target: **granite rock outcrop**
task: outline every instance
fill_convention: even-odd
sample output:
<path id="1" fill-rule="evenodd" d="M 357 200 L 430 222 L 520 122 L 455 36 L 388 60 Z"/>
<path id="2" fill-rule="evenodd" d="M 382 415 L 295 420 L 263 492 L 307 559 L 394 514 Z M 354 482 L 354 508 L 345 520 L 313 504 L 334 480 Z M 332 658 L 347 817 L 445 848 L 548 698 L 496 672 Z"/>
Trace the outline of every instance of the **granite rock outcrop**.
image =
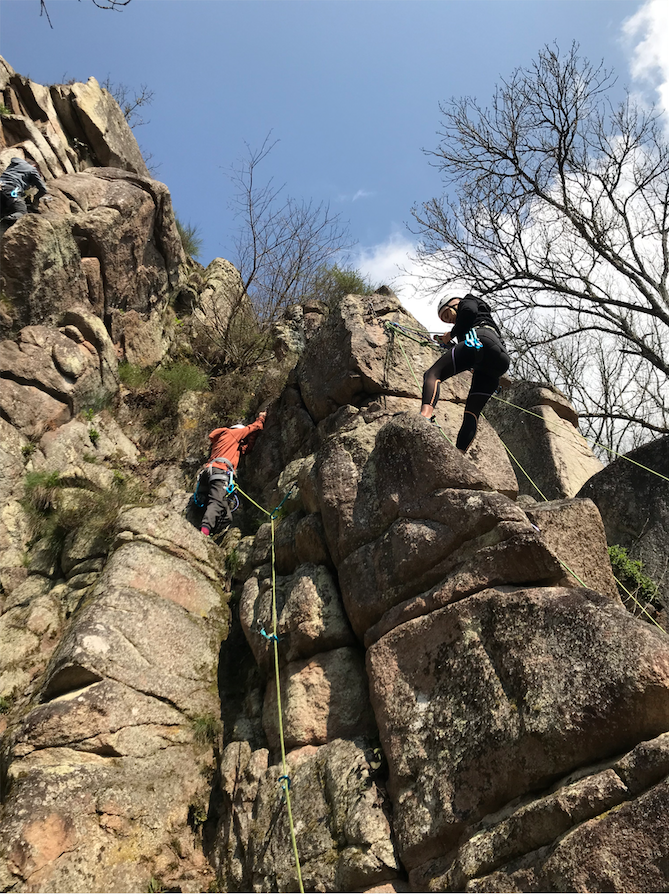
<path id="1" fill-rule="evenodd" d="M 122 114 L 96 82 L 46 88 L 20 77 L 0 60 L 0 93 L 11 114 L 3 117 L 0 156 L 19 153 L 44 165 L 53 201 L 3 234 L 0 380 L 0 891 L 298 890 L 295 847 L 306 891 L 665 890 L 669 884 L 666 806 L 669 765 L 669 638 L 624 609 L 612 575 L 606 541 L 625 534 L 659 557 L 666 532 L 660 492 L 601 466 L 578 433 L 577 414 L 560 393 L 545 385 L 512 382 L 503 402 L 491 402 L 466 456 L 453 447 L 471 378 L 465 372 L 444 384 L 434 424 L 419 416 L 420 378 L 438 350 L 390 290 L 291 308 L 273 330 L 276 358 L 264 375 L 286 378 L 239 484 L 252 499 L 223 537 L 205 539 L 185 514 L 193 462 L 147 461 L 135 436 L 140 425 L 119 392 L 118 360 L 148 369 L 196 343 L 211 320 L 246 320 L 256 334 L 238 270 L 221 258 L 204 271 L 183 255 L 167 188 L 149 177 Z M 178 403 L 179 439 L 207 401 L 200 393 Z M 664 443 L 644 447 L 643 462 L 663 469 Z M 543 498 L 517 473 L 510 454 L 535 476 Z M 615 503 L 633 506 L 626 529 Z"/>

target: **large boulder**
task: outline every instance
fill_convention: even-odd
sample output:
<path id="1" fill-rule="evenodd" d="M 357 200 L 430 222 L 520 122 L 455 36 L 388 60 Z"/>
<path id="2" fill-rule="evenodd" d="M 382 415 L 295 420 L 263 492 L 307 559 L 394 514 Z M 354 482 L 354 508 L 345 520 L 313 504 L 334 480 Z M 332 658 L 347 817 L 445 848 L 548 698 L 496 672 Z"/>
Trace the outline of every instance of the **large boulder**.
<path id="1" fill-rule="evenodd" d="M 20 325 L 55 322 L 64 309 L 78 303 L 101 315 L 106 314 L 113 325 L 114 341 L 121 341 L 123 330 L 122 312 L 134 310 L 146 316 L 158 303 L 164 303 L 169 291 L 179 287 L 185 257 L 175 222 L 169 192 L 162 183 L 113 168 L 95 168 L 82 173 L 64 175 L 50 185 L 52 201 L 45 212 L 22 217 L 3 237 L 1 286 L 12 305 L 14 320 Z"/>
<path id="2" fill-rule="evenodd" d="M 367 423 L 365 414 L 352 411 L 347 424 L 326 441 L 317 455 L 315 471 L 318 481 L 318 497 L 329 548 L 335 562 L 339 563 L 356 549 L 382 535 L 394 521 L 403 516 L 422 497 L 444 488 L 460 488 L 500 491 L 514 497 L 517 491 L 516 480 L 501 446 L 491 431 L 486 442 L 490 449 L 479 464 L 475 455 L 464 457 L 444 434 L 445 428 L 431 424 L 416 412 L 394 414 L 388 422 L 386 415 L 372 416 Z M 452 404 L 445 402 L 443 415 L 461 414 Z"/>
<path id="3" fill-rule="evenodd" d="M 578 496 L 590 498 L 599 509 L 609 545 L 624 546 L 632 558 L 642 561 L 644 572 L 658 584 L 665 608 L 669 613 L 669 480 L 669 435 L 643 446 L 616 460 L 589 480 L 579 492 Z"/>
<path id="4" fill-rule="evenodd" d="M 279 636 L 279 651 L 282 661 L 288 662 L 311 657 L 318 653 L 354 644 L 354 638 L 343 608 L 340 595 L 331 573 L 325 566 L 301 565 L 291 576 L 276 578 L 277 629 Z M 258 664 L 266 668 L 273 659 L 271 643 L 267 637 L 273 629 L 272 577 L 254 574 L 245 583 L 240 603 L 240 620 L 246 636 Z"/>
<path id="5" fill-rule="evenodd" d="M 46 429 L 59 427 L 84 408 L 107 401 L 118 389 L 117 366 L 116 357 L 108 335 L 98 319 L 84 312 L 73 312 L 65 317 L 67 324 L 59 329 L 43 326 L 28 326 L 20 331 L 15 341 L 0 341 L 0 380 L 2 384 L 0 404 L 3 414 L 19 431 L 30 437 L 40 436 Z M 97 324 L 92 334 L 90 324 L 94 320 Z M 93 343 L 85 336 L 94 339 Z"/>
<path id="6" fill-rule="evenodd" d="M 368 683 L 362 654 L 353 647 L 342 647 L 299 661 L 288 664 L 280 671 L 280 681 L 285 742 L 287 750 L 308 745 L 323 745 L 337 738 L 353 738 L 372 735 L 377 731 L 369 703 Z M 263 724 L 268 741 L 276 753 L 280 747 L 276 683 L 271 677 L 266 690 L 263 714 Z"/>
<path id="7" fill-rule="evenodd" d="M 402 861 L 411 870 L 436 857 L 444 857 L 475 824 L 519 796 L 549 787 L 556 779 L 579 767 L 621 753 L 669 729 L 669 641 L 665 635 L 630 616 L 618 601 L 584 589 L 545 588 L 509 591 L 488 590 L 395 628 L 369 649 L 367 658 L 372 701 L 390 770 L 389 789 L 393 801 L 395 826 Z"/>
<path id="8" fill-rule="evenodd" d="M 494 428 L 519 465 L 518 478 L 520 493 L 547 500 L 551 500 L 575 496 L 587 480 L 602 470 L 602 464 L 594 455 L 578 429 L 578 415 L 564 395 L 555 388 L 530 382 L 519 382 L 504 390 L 498 400 L 494 397 L 486 406 L 484 415 Z"/>
<path id="9" fill-rule="evenodd" d="M 312 417 L 318 422 L 340 407 L 349 404 L 358 405 L 366 396 L 387 394 L 408 397 L 420 400 L 423 372 L 433 364 L 437 356 L 435 347 L 430 345 L 429 336 L 392 293 L 367 296 L 347 295 L 309 341 L 297 366 L 298 381 L 302 397 Z M 456 377 L 442 385 L 442 398 L 466 397 L 469 379 Z M 383 323 L 394 323 L 420 331 L 418 339 L 405 337 L 400 331 L 385 328 Z"/>
<path id="10" fill-rule="evenodd" d="M 0 592 L 8 593 L 24 579 L 26 571 L 23 565 L 23 548 L 29 536 L 19 501 L 23 495 L 24 453 L 33 450 L 27 438 L 5 419 L 0 416 Z"/>
<path id="11" fill-rule="evenodd" d="M 388 805 L 381 777 L 379 752 L 367 741 L 336 740 L 300 760 L 289 759 L 291 804 L 304 889 L 329 892 L 362 891 L 396 878 L 400 869 L 388 817 Z M 221 785 L 224 809 L 217 836 L 216 859 L 220 884 L 227 890 L 297 890 L 297 878 L 287 815 L 280 802 L 281 784 L 278 778 L 282 771 L 278 766 L 267 768 L 267 751 L 252 752 L 247 743 L 232 743 L 224 752 L 221 768 Z"/>
<path id="12" fill-rule="evenodd" d="M 220 585 L 215 549 L 179 515 L 158 506 L 128 509 L 119 517 L 116 547 L 91 592 L 84 598 L 55 650 L 53 632 L 62 622 L 62 614 L 54 610 L 55 591 L 16 591 L 12 604 L 0 619 L 0 641 L 9 630 L 13 650 L 22 650 L 29 661 L 42 660 L 40 688 L 21 712 L 14 716 L 3 740 L 3 844 L 0 873 L 3 883 L 26 890 L 146 890 L 154 877 L 185 892 L 208 888 L 212 876 L 202 852 L 200 827 L 206 819 L 220 707 L 216 687 L 220 640 L 227 632 L 227 595 Z M 100 553 L 95 542 L 85 543 L 82 530 L 67 540 L 63 554 L 68 573 L 82 568 L 87 556 Z M 32 639 L 16 635 L 22 624 Z"/>
<path id="13" fill-rule="evenodd" d="M 70 136 L 81 139 L 92 148 L 97 166 L 119 168 L 145 177 L 149 174 L 135 138 L 117 102 L 107 90 L 101 87 L 95 78 L 91 76 L 86 83 L 75 83 L 71 85 L 55 85 L 51 90 L 51 98 L 54 107 Z"/>
<path id="14" fill-rule="evenodd" d="M 3 102 L 11 112 L 0 119 L 1 138 L 0 145 L 8 147 L 7 151 L 38 163 L 47 180 L 94 165 L 122 169 L 147 177 L 148 171 L 133 133 L 120 107 L 112 95 L 92 77 L 85 83 L 62 84 L 46 87 L 16 73 L 6 61 L 0 58 L 0 88 L 3 94 Z"/>
<path id="15" fill-rule="evenodd" d="M 669 770 L 669 734 L 642 743 L 620 758 L 580 769 L 555 784 L 547 794 L 519 799 L 478 825 L 469 839 L 457 849 L 457 855 L 429 861 L 411 874 L 415 890 L 448 891 L 570 890 L 601 890 L 608 886 L 618 891 L 662 889 L 665 884 L 661 863 L 668 851 L 669 839 L 662 817 L 662 801 L 666 796 L 666 777 Z"/>

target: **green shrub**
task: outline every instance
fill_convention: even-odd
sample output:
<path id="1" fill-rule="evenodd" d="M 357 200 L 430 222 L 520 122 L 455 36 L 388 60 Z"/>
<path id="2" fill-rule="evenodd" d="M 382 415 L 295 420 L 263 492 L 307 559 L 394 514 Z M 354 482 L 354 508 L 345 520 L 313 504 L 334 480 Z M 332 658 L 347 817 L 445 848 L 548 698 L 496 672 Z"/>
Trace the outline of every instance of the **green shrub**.
<path id="1" fill-rule="evenodd" d="M 167 400 L 175 410 L 181 397 L 188 391 L 205 391 L 209 389 L 209 382 L 207 374 L 197 366 L 187 362 L 180 362 L 156 371 L 155 376 L 165 387 Z"/>
<path id="2" fill-rule="evenodd" d="M 71 500 L 66 503 L 58 499 L 58 492 L 64 487 L 64 483 L 57 472 L 33 472 L 26 475 L 25 484 L 25 495 L 21 503 L 26 514 L 33 543 L 39 540 L 44 541 L 49 553 L 58 560 L 65 541 L 70 532 L 84 526 L 95 536 L 106 539 L 110 547 L 115 533 L 115 526 L 120 510 L 127 505 L 146 505 L 148 501 L 145 492 L 137 482 L 129 482 L 122 476 L 115 476 L 110 488 L 103 490 L 95 490 L 86 482 L 79 482 L 75 490 L 81 491 L 81 499 Z"/>
<path id="3" fill-rule="evenodd" d="M 655 601 L 659 592 L 658 585 L 643 572 L 643 563 L 638 560 L 634 560 L 629 557 L 626 548 L 615 545 L 611 545 L 608 550 L 613 572 L 618 581 L 640 602 L 644 604 Z M 629 598 L 627 593 L 621 591 L 622 599 Z"/>
<path id="4" fill-rule="evenodd" d="M 219 734 L 221 729 L 221 721 L 211 714 L 201 714 L 193 717 L 191 723 L 195 740 L 199 745 L 207 745 L 213 743 Z"/>
<path id="5" fill-rule="evenodd" d="M 21 452 L 23 457 L 26 461 L 32 456 L 36 449 L 36 444 L 33 442 L 29 442 L 21 447 Z"/>
<path id="6" fill-rule="evenodd" d="M 100 437 L 100 433 L 95 427 L 91 427 L 88 432 L 89 438 L 94 447 L 96 447 Z"/>
<path id="7" fill-rule="evenodd" d="M 47 472 L 28 472 L 25 479 L 25 493 L 24 502 L 36 512 L 44 514 L 52 508 L 55 493 L 63 484 L 57 471 Z"/>
<path id="8" fill-rule="evenodd" d="M 10 711 L 13 701 L 12 696 L 0 696 L 0 715 L 8 713 Z"/>
<path id="9" fill-rule="evenodd" d="M 350 267 L 341 267 L 336 263 L 330 266 L 323 266 L 316 280 L 312 296 L 324 302 L 332 309 L 336 308 L 347 294 L 370 295 L 374 293 L 375 289 L 367 278 L 354 268 Z"/>
<path id="10" fill-rule="evenodd" d="M 175 216 L 176 226 L 185 252 L 193 258 L 199 258 L 201 254 L 203 242 L 203 238 L 200 234 L 199 226 L 189 223 L 185 225 Z"/>
<path id="11" fill-rule="evenodd" d="M 138 388 L 146 384 L 152 374 L 150 370 L 137 366 L 126 361 L 124 361 L 118 364 L 118 372 L 121 383 L 127 387 L 133 389 Z"/>
<path id="12" fill-rule="evenodd" d="M 201 804 L 191 803 L 189 806 L 187 823 L 196 833 L 204 824 L 208 818 L 207 808 Z"/>
<path id="13" fill-rule="evenodd" d="M 237 549 L 232 549 L 225 559 L 225 567 L 228 574 L 233 575 L 237 570 L 239 566 L 240 562 L 240 558 Z"/>
<path id="14" fill-rule="evenodd" d="M 3 117 L 9 116 L 13 114 L 10 108 L 7 107 L 4 103 L 0 103 L 0 116 Z"/>

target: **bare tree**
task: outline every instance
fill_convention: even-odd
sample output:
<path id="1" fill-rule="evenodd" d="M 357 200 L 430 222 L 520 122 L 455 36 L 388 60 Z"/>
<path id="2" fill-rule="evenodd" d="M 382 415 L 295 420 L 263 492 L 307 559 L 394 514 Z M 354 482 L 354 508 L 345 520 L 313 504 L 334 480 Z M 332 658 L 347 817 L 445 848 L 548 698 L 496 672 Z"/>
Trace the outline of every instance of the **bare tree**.
<path id="1" fill-rule="evenodd" d="M 565 56 L 556 47 L 546 47 L 528 69 L 519 68 L 496 88 L 490 109 L 465 96 L 442 105 L 441 142 L 436 150 L 428 152 L 442 175 L 447 194 L 413 209 L 426 277 L 435 289 L 458 281 L 487 296 L 503 296 L 502 313 L 522 358 L 539 352 L 538 366 L 554 370 L 556 358 L 579 352 L 601 360 L 599 389 L 573 390 L 577 407 L 594 421 L 607 415 L 640 437 L 640 428 L 648 434 L 669 432 L 669 292 L 669 147 L 653 110 L 643 110 L 628 97 L 615 106 L 609 97 L 615 81 L 610 73 L 580 57 L 575 44 Z M 610 391 L 615 372 L 625 380 Z M 577 374 L 586 375 L 598 366 L 592 363 Z M 571 340 L 569 349 L 554 347 Z"/>
<path id="2" fill-rule="evenodd" d="M 348 231 L 339 214 L 333 214 L 327 204 L 295 199 L 284 194 L 285 185 L 276 187 L 272 178 L 264 182 L 258 180 L 258 167 L 267 157 L 278 141 L 270 142 L 270 133 L 259 149 L 254 150 L 247 144 L 247 154 L 230 173 L 236 192 L 233 199 L 233 210 L 240 224 L 234 243 L 235 253 L 234 261 L 241 274 L 245 289 L 262 325 L 273 322 L 284 308 L 310 295 L 324 265 L 352 245 Z"/>
<path id="3" fill-rule="evenodd" d="M 138 91 L 121 82 L 113 82 L 109 75 L 100 85 L 111 94 L 121 109 L 127 122 L 131 128 L 138 127 L 150 122 L 145 121 L 138 112 L 139 108 L 152 104 L 155 94 L 146 84 L 141 84 Z"/>
<path id="4" fill-rule="evenodd" d="M 276 144 L 268 135 L 258 150 L 246 144 L 247 154 L 231 169 L 230 176 L 236 189 L 231 206 L 239 225 L 233 240 L 232 261 L 241 275 L 237 292 L 229 307 L 210 318 L 209 340 L 216 344 L 223 363 L 249 364 L 266 355 L 269 330 L 287 307 L 313 296 L 328 264 L 352 245 L 348 231 L 339 214 L 333 214 L 327 204 L 295 199 L 285 194 L 285 185 L 277 186 L 272 179 L 261 180 L 258 169 Z"/>

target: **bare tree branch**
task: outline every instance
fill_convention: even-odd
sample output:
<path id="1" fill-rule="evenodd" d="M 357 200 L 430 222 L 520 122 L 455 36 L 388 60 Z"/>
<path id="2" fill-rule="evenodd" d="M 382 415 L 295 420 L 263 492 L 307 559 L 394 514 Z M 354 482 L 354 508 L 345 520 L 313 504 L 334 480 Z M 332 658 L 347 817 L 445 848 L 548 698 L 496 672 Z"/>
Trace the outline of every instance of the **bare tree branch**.
<path id="1" fill-rule="evenodd" d="M 100 85 L 111 94 L 118 104 L 131 128 L 138 127 L 151 122 L 146 121 L 139 115 L 137 110 L 152 103 L 155 95 L 154 91 L 144 84 L 140 84 L 139 91 L 134 90 L 124 83 L 111 81 L 110 74 Z"/>
<path id="2" fill-rule="evenodd" d="M 94 5 L 100 9 L 109 10 L 119 10 L 129 4 L 132 0 L 90 0 Z M 49 25 L 53 30 L 53 25 L 46 4 L 46 0 L 40 0 L 40 16 L 45 15 Z"/>

